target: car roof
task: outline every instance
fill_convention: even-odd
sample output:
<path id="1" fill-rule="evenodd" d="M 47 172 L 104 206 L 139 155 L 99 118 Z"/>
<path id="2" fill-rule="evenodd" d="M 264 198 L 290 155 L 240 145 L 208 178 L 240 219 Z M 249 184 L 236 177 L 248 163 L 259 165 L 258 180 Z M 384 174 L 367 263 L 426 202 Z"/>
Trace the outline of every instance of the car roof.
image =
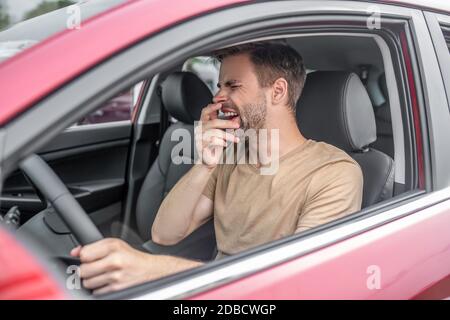
<path id="1" fill-rule="evenodd" d="M 67 7 L 59 9 L 16 24 L 0 33 L 0 42 L 6 41 L 27 40 L 40 41 L 58 32 L 63 31 L 66 27 L 68 15 Z M 85 0 L 77 4 L 80 9 L 82 21 L 99 14 L 113 7 L 129 0 Z M 435 11 L 445 11 L 450 12 L 450 1 L 446 0 L 368 0 L 369 2 L 382 3 L 410 6 L 426 9 L 431 9 Z"/>
<path id="2" fill-rule="evenodd" d="M 180 0 L 171 0 L 171 6 L 167 6 L 165 1 L 161 0 L 152 1 L 130 0 L 88 19 L 80 30 L 66 30 L 51 36 L 43 41 L 5 61 L 0 62 L 0 85 L 4 92 L 21 93 L 17 94 L 0 95 L 0 105 L 7 107 L 0 108 L 0 126 L 25 110 L 41 98 L 112 54 L 117 52 L 149 35 L 175 23 L 212 10 L 246 2 L 250 0 L 223 0 L 192 2 Z M 450 5 L 438 0 L 432 0 L 428 2 L 416 0 L 384 0 L 371 3 L 386 3 L 410 6 L 425 6 L 429 7 L 442 5 L 441 10 L 449 7 Z M 155 12 L 162 13 L 153 16 L 149 20 L 148 12 Z M 74 45 L 86 42 L 90 45 Z M 101 0 L 106 2 L 115 0 Z M 114 34 L 121 34 L 117 38 Z M 28 88 L 25 92 L 22 87 Z"/>

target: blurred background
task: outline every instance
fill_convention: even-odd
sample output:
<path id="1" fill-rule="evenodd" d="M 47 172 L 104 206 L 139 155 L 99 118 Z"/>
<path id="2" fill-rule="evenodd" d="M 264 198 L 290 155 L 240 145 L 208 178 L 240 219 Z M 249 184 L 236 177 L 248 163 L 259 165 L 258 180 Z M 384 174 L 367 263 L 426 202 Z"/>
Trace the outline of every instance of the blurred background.
<path id="1" fill-rule="evenodd" d="M 0 31 L 6 29 L 14 24 L 43 14 L 57 9 L 71 5 L 75 3 L 80 2 L 79 0 L 0 0 Z"/>

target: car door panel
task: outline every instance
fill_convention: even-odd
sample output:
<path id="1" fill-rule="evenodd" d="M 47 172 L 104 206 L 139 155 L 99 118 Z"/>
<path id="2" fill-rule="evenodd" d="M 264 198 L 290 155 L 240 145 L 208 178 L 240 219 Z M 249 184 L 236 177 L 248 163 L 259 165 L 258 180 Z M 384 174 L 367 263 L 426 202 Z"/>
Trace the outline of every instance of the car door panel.
<path id="1" fill-rule="evenodd" d="M 429 288 L 440 283 L 445 284 L 450 274 L 450 258 L 448 226 L 450 225 L 450 200 L 447 200 L 410 215 L 303 256 L 281 264 L 234 282 L 192 297 L 194 299 L 362 299 L 409 299 L 419 296 Z M 434 291 L 434 297 L 445 298 L 450 296 L 449 286 L 442 285 L 438 294 Z"/>
<path id="2" fill-rule="evenodd" d="M 87 212 L 92 212 L 122 201 L 124 191 L 125 175 L 131 126 L 130 121 L 97 125 L 91 125 L 69 128 L 38 152 L 62 180 Z M 25 220 L 45 207 L 32 187 L 21 172 L 16 171 L 6 179 L 0 201 L 2 212 L 17 204 L 24 215 Z"/>

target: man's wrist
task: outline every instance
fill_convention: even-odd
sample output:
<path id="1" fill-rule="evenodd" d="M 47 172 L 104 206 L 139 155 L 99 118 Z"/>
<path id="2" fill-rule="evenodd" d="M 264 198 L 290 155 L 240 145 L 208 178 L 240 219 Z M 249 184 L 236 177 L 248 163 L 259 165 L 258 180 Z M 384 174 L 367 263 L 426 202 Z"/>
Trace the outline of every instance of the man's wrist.
<path id="1" fill-rule="evenodd" d="M 153 272 L 149 275 L 148 280 L 152 280 L 171 275 L 180 272 L 202 266 L 204 263 L 199 261 L 191 260 L 172 256 L 162 255 L 150 255 L 149 263 L 150 263 L 154 266 L 151 270 L 155 271 L 154 267 L 158 268 L 158 275 Z"/>

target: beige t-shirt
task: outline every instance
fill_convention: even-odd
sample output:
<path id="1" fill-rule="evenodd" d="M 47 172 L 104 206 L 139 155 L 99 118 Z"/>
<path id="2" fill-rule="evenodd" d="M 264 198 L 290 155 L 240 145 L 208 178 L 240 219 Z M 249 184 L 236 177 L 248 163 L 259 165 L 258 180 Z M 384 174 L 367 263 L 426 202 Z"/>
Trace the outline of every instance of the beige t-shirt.
<path id="1" fill-rule="evenodd" d="M 251 164 L 222 164 L 217 166 L 202 193 L 214 202 L 214 222 L 219 257 L 236 253 L 331 221 L 357 211 L 361 209 L 363 182 L 362 172 L 358 164 L 342 150 L 326 143 L 309 140 L 279 158 L 279 169 L 272 175 L 260 175 L 260 169 Z"/>

